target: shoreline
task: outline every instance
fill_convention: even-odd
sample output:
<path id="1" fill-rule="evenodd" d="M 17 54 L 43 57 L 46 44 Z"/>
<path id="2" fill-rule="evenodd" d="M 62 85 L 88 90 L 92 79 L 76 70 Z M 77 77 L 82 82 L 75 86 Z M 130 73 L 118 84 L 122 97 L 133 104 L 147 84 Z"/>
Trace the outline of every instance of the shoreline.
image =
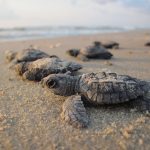
<path id="1" fill-rule="evenodd" d="M 1 76 L 0 81 L 0 142 L 0 149 L 36 149 L 40 150 L 45 149 L 84 149 L 88 150 L 93 149 L 109 149 L 113 150 L 120 149 L 132 149 L 143 150 L 150 149 L 150 129 L 149 127 L 150 121 L 148 117 L 124 105 L 118 106 L 120 107 L 114 106 L 90 107 L 86 108 L 88 115 L 90 118 L 90 125 L 85 129 L 76 129 L 62 121 L 60 117 L 61 109 L 63 103 L 66 97 L 58 96 L 51 93 L 48 89 L 42 88 L 39 83 L 24 81 L 11 70 L 8 69 L 9 64 L 5 63 L 4 54 L 6 50 L 11 50 L 18 51 L 22 49 L 27 48 L 31 45 L 44 51 L 51 55 L 56 55 L 63 59 L 68 60 L 75 61 L 83 65 L 83 69 L 79 73 L 104 71 L 105 70 L 110 70 L 117 73 L 131 75 L 131 76 L 146 80 L 150 80 L 150 47 L 145 47 L 144 45 L 150 38 L 150 30 L 146 30 L 148 31 L 117 33 L 101 34 L 95 35 L 73 36 L 49 39 L 30 40 L 18 41 L 0 42 L 0 72 Z M 91 60 L 87 62 L 83 62 L 71 57 L 66 54 L 66 50 L 72 48 L 81 48 L 91 44 L 94 40 L 105 41 L 115 41 L 120 43 L 120 49 L 116 50 L 109 50 L 115 56 L 110 60 Z M 108 64 L 112 62 L 112 66 Z"/>
<path id="2" fill-rule="evenodd" d="M 102 36 L 100 35 L 104 36 L 108 34 L 109 35 L 116 34 L 120 34 L 129 33 L 127 32 L 132 33 L 130 32 L 134 33 L 137 32 L 135 33 L 139 32 L 137 33 L 142 32 L 149 32 L 150 30 L 150 29 L 128 29 L 130 30 L 120 31 L 113 31 L 111 32 L 107 31 L 109 32 L 94 33 L 83 34 L 73 35 L 61 35 L 49 37 L 40 37 L 34 38 L 36 37 L 32 38 L 33 37 L 25 38 L 21 38 L 21 37 L 16 39 L 12 39 L 8 40 L 10 39 L 2 40 L 1 38 L 0 43 L 7 42 L 19 42 L 23 41 L 38 40 L 54 39 L 63 38 L 76 37 L 83 36 L 81 37 L 88 36 L 98 36 L 98 35 Z"/>

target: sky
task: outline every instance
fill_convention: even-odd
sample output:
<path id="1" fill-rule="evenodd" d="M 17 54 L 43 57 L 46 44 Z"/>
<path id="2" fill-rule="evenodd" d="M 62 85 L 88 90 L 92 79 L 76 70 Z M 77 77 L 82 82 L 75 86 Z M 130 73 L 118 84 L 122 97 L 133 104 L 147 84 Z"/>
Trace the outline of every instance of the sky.
<path id="1" fill-rule="evenodd" d="M 87 26 L 91 27 L 98 26 L 105 26 L 128 27 L 150 27 L 150 0 L 0 0 L 0 28 L 14 27 L 37 26 Z"/>

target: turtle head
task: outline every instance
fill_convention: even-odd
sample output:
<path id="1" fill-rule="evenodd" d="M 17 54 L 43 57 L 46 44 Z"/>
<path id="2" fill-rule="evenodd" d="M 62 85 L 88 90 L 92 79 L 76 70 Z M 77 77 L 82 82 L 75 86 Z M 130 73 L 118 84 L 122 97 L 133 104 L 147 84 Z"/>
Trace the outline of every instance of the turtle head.
<path id="1" fill-rule="evenodd" d="M 79 49 L 71 49 L 66 52 L 71 56 L 77 57 L 77 56 L 79 53 Z"/>
<path id="2" fill-rule="evenodd" d="M 97 41 L 95 41 L 94 44 L 94 46 L 100 46 L 101 44 L 101 42 Z"/>
<path id="3" fill-rule="evenodd" d="M 55 94 L 57 95 L 68 96 L 75 94 L 76 77 L 75 76 L 71 76 L 67 74 L 52 74 L 42 79 L 41 83 L 44 88 L 45 86 L 49 89 Z"/>

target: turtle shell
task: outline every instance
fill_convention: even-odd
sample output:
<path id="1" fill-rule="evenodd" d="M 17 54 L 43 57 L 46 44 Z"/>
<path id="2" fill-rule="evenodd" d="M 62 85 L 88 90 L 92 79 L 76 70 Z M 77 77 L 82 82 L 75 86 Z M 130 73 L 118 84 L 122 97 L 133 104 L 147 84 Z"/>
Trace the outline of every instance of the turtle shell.
<path id="1" fill-rule="evenodd" d="M 144 92 L 140 84 L 140 80 L 133 78 L 129 76 L 123 75 L 118 75 L 115 73 L 108 73 L 102 72 L 104 73 L 94 73 L 86 74 L 82 75 L 81 79 L 80 80 L 80 85 L 81 95 L 83 95 L 86 99 L 92 103 L 97 104 L 112 104 L 121 103 L 135 99 L 140 96 L 144 96 Z"/>
<path id="2" fill-rule="evenodd" d="M 81 65 L 78 64 L 74 62 L 66 61 L 62 60 L 58 58 L 54 58 L 56 57 L 52 58 L 45 58 L 39 59 L 30 63 L 28 66 L 28 69 L 34 69 L 32 68 L 36 69 L 34 68 L 45 69 L 49 69 L 56 70 L 54 69 L 63 70 L 66 72 L 67 71 L 75 71 L 79 69 L 81 69 Z"/>
<path id="3" fill-rule="evenodd" d="M 103 47 L 99 45 L 100 46 L 98 46 L 92 45 L 94 46 L 89 46 L 81 49 L 80 52 L 82 54 L 88 57 L 95 57 L 100 54 L 107 53 L 108 51 Z"/>
<path id="4" fill-rule="evenodd" d="M 27 48 L 29 49 L 24 49 L 18 52 L 10 51 L 6 51 L 5 53 L 7 62 L 11 62 L 12 61 L 14 63 L 27 62 L 34 61 L 41 58 L 56 57 L 58 57 L 53 55 L 51 56 L 40 50 L 32 48 Z"/>
<path id="5" fill-rule="evenodd" d="M 21 51 L 20 51 L 16 54 L 16 58 L 18 62 L 21 62 L 26 61 L 24 62 L 30 61 L 34 61 L 41 58 L 51 57 L 49 55 L 42 51 L 37 49 L 29 48 L 30 49 L 25 49 Z"/>

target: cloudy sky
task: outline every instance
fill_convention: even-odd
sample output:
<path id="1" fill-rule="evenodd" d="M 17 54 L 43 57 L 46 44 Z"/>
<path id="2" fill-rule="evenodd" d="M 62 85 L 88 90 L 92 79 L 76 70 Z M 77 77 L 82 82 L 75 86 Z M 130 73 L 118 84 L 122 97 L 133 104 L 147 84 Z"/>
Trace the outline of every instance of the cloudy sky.
<path id="1" fill-rule="evenodd" d="M 37 26 L 60 25 L 66 25 L 73 26 L 71 25 L 86 26 L 104 26 L 106 25 L 111 26 L 142 27 L 150 27 L 150 0 L 0 0 L 0 27 L 8 27 Z"/>

